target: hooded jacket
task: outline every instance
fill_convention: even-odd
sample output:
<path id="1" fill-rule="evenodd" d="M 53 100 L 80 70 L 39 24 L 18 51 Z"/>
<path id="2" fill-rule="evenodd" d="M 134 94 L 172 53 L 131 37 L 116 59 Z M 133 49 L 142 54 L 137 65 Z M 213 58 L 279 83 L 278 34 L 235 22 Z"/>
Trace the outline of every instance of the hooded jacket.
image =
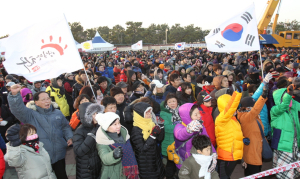
<path id="1" fill-rule="evenodd" d="M 108 78 L 112 79 L 113 82 L 115 79 L 113 74 L 114 72 L 114 67 L 113 66 L 111 67 L 107 66 L 106 69 L 108 73 Z"/>
<path id="2" fill-rule="evenodd" d="M 185 125 L 189 125 L 188 124 L 193 121 L 192 120 L 190 116 L 190 114 L 191 108 L 196 104 L 190 103 L 186 103 L 179 108 L 179 114 L 182 120 L 182 123 L 186 124 L 184 125 L 182 124 L 177 124 L 174 129 L 175 147 L 176 148 L 178 148 L 181 144 L 187 140 L 188 140 L 184 146 L 179 149 L 178 154 L 181 158 L 183 162 L 184 161 L 191 155 L 190 152 L 190 151 L 192 147 L 192 138 L 189 137 L 191 137 L 198 134 L 201 135 L 205 135 L 209 137 L 207 133 L 206 129 L 203 125 L 202 132 L 198 132 L 188 133 Z M 176 166 L 180 169 L 181 168 L 181 164 L 177 164 Z M 214 146 L 212 146 L 213 151 L 214 153 L 216 152 Z"/>
<path id="3" fill-rule="evenodd" d="M 33 101 L 32 101 L 27 104 L 28 108 L 24 105 L 20 93 L 13 95 L 9 92 L 8 100 L 12 114 L 23 123 L 28 123 L 36 127 L 37 131 L 40 141 L 44 143 L 44 147 L 48 153 L 51 159 L 51 164 L 55 163 L 60 160 L 65 158 L 67 146 L 67 140 L 71 139 L 73 135 L 71 128 L 69 126 L 68 122 L 60 110 L 56 109 L 58 106 L 55 102 L 51 104 L 49 109 L 46 109 L 36 106 Z"/>
<path id="4" fill-rule="evenodd" d="M 24 89 L 21 89 L 20 93 L 21 93 L 23 101 L 25 105 L 34 98 L 31 97 L 31 99 L 26 99 L 26 95 L 28 94 L 32 94 L 31 90 L 27 88 L 22 88 Z"/>
<path id="5" fill-rule="evenodd" d="M 263 131 L 264 129 L 261 119 L 260 120 L 259 114 L 263 108 L 267 99 L 260 97 L 255 104 L 251 110 L 250 107 L 248 111 L 244 111 L 238 110 L 238 114 L 237 116 L 241 124 L 243 134 L 245 138 L 249 138 L 250 140 L 250 144 L 248 145 L 244 145 L 243 153 L 243 157 L 244 161 L 248 164 L 255 165 L 262 165 L 262 141 L 261 132 L 257 122 L 258 121 L 262 127 Z"/>
<path id="6" fill-rule="evenodd" d="M 205 105 L 201 104 L 199 108 L 200 113 L 203 121 L 203 124 L 206 129 L 208 135 L 214 147 L 215 145 L 216 147 L 215 129 L 215 126 L 214 121 L 212 116 L 212 112 L 213 108 L 211 107 L 206 107 Z"/>
<path id="7" fill-rule="evenodd" d="M 80 116 L 81 124 L 76 130 L 73 137 L 73 148 L 76 155 L 76 178 L 96 179 L 100 176 L 101 166 L 101 161 L 98 154 L 96 147 L 95 133 L 91 133 L 93 129 L 97 132 L 98 126 L 93 126 L 93 115 L 95 112 L 99 113 L 104 111 L 104 107 L 97 104 L 89 103 L 83 103 L 80 107 Z"/>
<path id="8" fill-rule="evenodd" d="M 115 179 L 126 179 L 126 176 L 123 175 L 122 170 L 123 169 L 122 164 L 122 158 L 115 159 L 113 156 L 113 151 L 110 147 L 109 145 L 111 145 L 115 143 L 113 139 L 109 137 L 105 131 L 100 127 L 96 134 L 96 138 L 97 142 L 96 147 L 99 155 L 102 162 L 101 175 L 100 179 L 106 179 L 110 178 Z M 128 132 L 124 126 L 121 126 L 121 135 L 126 142 L 130 139 Z"/>
<path id="9" fill-rule="evenodd" d="M 180 179 L 198 179 L 199 177 L 199 172 L 201 168 L 201 167 L 196 161 L 195 159 L 192 155 L 184 161 L 178 175 Z M 219 176 L 216 170 L 214 170 L 211 174 L 211 179 L 219 179 Z M 198 154 L 196 148 L 194 147 L 192 147 L 190 153 L 193 154 Z M 204 176 L 199 179 L 205 179 L 205 177 Z"/>
<path id="10" fill-rule="evenodd" d="M 222 95 L 218 99 L 218 108 L 220 112 L 219 116 L 216 118 L 215 125 L 215 129 L 217 148 L 218 159 L 226 161 L 234 161 L 242 159 L 243 155 L 243 135 L 240 124 L 234 116 L 240 102 L 242 94 L 235 91 L 231 96 L 227 94 Z"/>
<path id="11" fill-rule="evenodd" d="M 44 145 L 41 141 L 39 144 L 39 150 L 38 148 L 39 153 L 35 152 L 34 149 L 24 145 L 13 147 L 8 143 L 7 146 L 7 152 L 5 156 L 4 157 L 6 161 L 7 161 L 9 166 L 14 167 L 15 167 L 18 175 L 18 179 L 55 179 L 57 178 L 54 173 L 52 169 L 50 158 L 47 152 L 44 148 Z"/>
<path id="12" fill-rule="evenodd" d="M 163 178 L 164 176 L 164 169 L 159 149 L 158 148 L 157 141 L 162 141 L 164 136 L 164 130 L 162 129 L 159 135 L 155 139 L 149 136 L 145 141 L 143 133 L 143 129 L 136 126 L 132 127 L 131 140 L 132 146 L 135 152 L 135 156 L 137 161 L 140 174 L 140 178 L 144 179 L 145 178 L 156 178 L 154 179 Z M 137 103 L 134 107 L 134 111 L 136 115 L 134 115 L 134 121 L 138 119 L 135 118 L 138 118 L 140 120 L 144 119 L 144 116 L 139 115 L 145 112 L 146 108 L 151 106 L 149 105 L 143 105 L 147 103 Z"/>
<path id="13" fill-rule="evenodd" d="M 293 99 L 292 100 L 292 96 L 286 93 L 286 88 L 282 88 L 277 90 L 273 92 L 273 96 L 275 104 L 271 109 L 270 116 L 271 114 L 271 128 L 273 139 L 272 137 L 272 142 L 271 147 L 277 150 L 286 152 L 293 153 L 293 144 L 294 140 L 293 139 L 296 135 L 297 139 L 297 143 L 300 144 L 300 129 L 298 112 L 300 108 L 300 104 Z M 289 107 L 291 100 L 293 106 Z"/>
<path id="14" fill-rule="evenodd" d="M 57 103 L 61 111 L 65 117 L 70 116 L 69 107 L 65 94 L 63 95 L 61 95 L 60 91 L 61 89 L 50 86 L 48 86 L 45 92 L 47 92 L 49 95 L 52 101 Z"/>
<path id="15" fill-rule="evenodd" d="M 167 83 L 165 79 L 164 78 L 165 74 L 164 76 L 164 71 L 162 69 L 158 69 L 154 71 L 154 80 L 157 80 L 161 82 L 159 83 L 162 83 L 164 85 L 168 84 Z M 162 73 L 163 76 L 162 79 L 159 78 L 158 73 Z"/>

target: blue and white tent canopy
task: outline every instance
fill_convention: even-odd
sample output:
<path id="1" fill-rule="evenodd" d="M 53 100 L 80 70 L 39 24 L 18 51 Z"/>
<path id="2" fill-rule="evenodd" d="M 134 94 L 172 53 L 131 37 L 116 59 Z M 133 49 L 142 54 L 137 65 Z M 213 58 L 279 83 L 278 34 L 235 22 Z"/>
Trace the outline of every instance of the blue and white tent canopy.
<path id="1" fill-rule="evenodd" d="M 102 38 L 98 32 L 96 32 L 96 34 L 92 41 L 93 47 L 94 48 L 110 47 L 113 47 L 114 45 L 107 42 Z"/>

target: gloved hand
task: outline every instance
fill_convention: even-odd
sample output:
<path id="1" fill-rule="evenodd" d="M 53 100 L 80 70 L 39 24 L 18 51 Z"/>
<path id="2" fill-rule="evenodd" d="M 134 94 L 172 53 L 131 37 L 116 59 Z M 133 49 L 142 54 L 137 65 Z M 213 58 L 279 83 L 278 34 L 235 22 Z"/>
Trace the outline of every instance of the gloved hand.
<path id="1" fill-rule="evenodd" d="M 92 130 L 93 131 L 89 132 L 93 134 L 96 135 L 96 133 L 99 127 L 98 123 Z"/>
<path id="2" fill-rule="evenodd" d="M 243 91 L 247 91 L 248 87 L 247 83 L 245 83 L 242 85 Z"/>
<path id="3" fill-rule="evenodd" d="M 30 93 L 29 93 L 25 96 L 26 100 L 30 100 Z"/>
<path id="4" fill-rule="evenodd" d="M 158 125 L 160 128 L 160 129 L 164 128 L 164 121 L 161 117 L 157 116 L 156 117 L 156 118 Z"/>
<path id="5" fill-rule="evenodd" d="M 152 129 L 152 131 L 150 135 L 156 138 L 160 133 L 161 131 L 160 127 L 156 125 L 156 127 L 155 125 Z"/>
<path id="6" fill-rule="evenodd" d="M 113 150 L 113 157 L 116 159 L 121 158 L 123 155 L 123 150 L 121 146 L 118 147 Z"/>
<path id="7" fill-rule="evenodd" d="M 151 84 L 150 87 L 149 91 L 153 92 L 154 88 L 155 88 L 156 84 Z"/>
<path id="8" fill-rule="evenodd" d="M 192 133 L 198 131 L 200 131 L 203 127 L 199 121 L 198 120 L 194 120 L 188 124 L 186 128 L 186 129 L 188 133 Z"/>
<path id="9" fill-rule="evenodd" d="M 217 155 L 218 154 L 214 153 L 212 155 L 212 162 L 208 169 L 208 172 L 212 173 L 215 169 L 217 164 Z"/>
<path id="10" fill-rule="evenodd" d="M 287 89 L 287 93 L 292 96 L 293 96 L 294 89 L 294 85 L 292 84 L 288 86 Z"/>
<path id="11" fill-rule="evenodd" d="M 269 89 L 269 83 L 265 83 L 264 88 L 263 86 L 263 91 L 261 96 L 264 98 L 267 98 Z"/>
<path id="12" fill-rule="evenodd" d="M 265 77 L 263 81 L 264 84 L 270 83 L 269 82 L 273 77 L 271 73 L 268 73 Z"/>

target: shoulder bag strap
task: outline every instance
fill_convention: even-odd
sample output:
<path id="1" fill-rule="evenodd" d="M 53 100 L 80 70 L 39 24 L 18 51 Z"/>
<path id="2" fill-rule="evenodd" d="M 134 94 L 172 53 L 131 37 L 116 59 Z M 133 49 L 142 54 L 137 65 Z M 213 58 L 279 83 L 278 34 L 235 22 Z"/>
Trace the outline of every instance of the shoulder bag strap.
<path id="1" fill-rule="evenodd" d="M 176 152 L 182 147 L 192 138 L 200 134 L 198 133 L 194 135 L 193 135 L 190 137 L 184 142 L 176 149 L 175 150 Z"/>
<path id="2" fill-rule="evenodd" d="M 262 138 L 263 139 L 264 138 L 264 134 L 261 126 L 258 120 L 256 120 L 261 132 Z"/>

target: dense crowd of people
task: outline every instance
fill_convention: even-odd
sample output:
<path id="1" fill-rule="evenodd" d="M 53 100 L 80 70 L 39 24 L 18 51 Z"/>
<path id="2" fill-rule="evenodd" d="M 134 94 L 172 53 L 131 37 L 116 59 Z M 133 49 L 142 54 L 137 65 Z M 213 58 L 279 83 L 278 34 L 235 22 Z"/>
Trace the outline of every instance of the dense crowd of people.
<path id="1" fill-rule="evenodd" d="M 241 162 L 246 176 L 261 172 L 263 160 L 273 160 L 273 168 L 299 161 L 300 126 L 299 122 L 300 106 L 300 49 L 275 48 L 263 47 L 260 52 L 220 53 L 209 52 L 206 48 L 189 48 L 182 51 L 172 50 L 151 50 L 106 52 L 97 54 L 81 53 L 84 69 L 71 73 L 62 74 L 56 78 L 31 82 L 21 76 L 6 73 L 4 66 L 1 70 L 0 83 L 0 178 L 5 172 L 5 160 L 8 165 L 15 168 L 19 178 L 33 179 L 48 178 L 67 179 L 65 158 L 67 148 L 72 147 L 76 157 L 76 178 L 81 179 L 126 179 L 171 179 L 175 178 L 186 179 L 202 178 L 207 179 L 229 179 L 239 161 Z M 276 174 L 277 179 L 300 177 L 300 167 Z"/>

